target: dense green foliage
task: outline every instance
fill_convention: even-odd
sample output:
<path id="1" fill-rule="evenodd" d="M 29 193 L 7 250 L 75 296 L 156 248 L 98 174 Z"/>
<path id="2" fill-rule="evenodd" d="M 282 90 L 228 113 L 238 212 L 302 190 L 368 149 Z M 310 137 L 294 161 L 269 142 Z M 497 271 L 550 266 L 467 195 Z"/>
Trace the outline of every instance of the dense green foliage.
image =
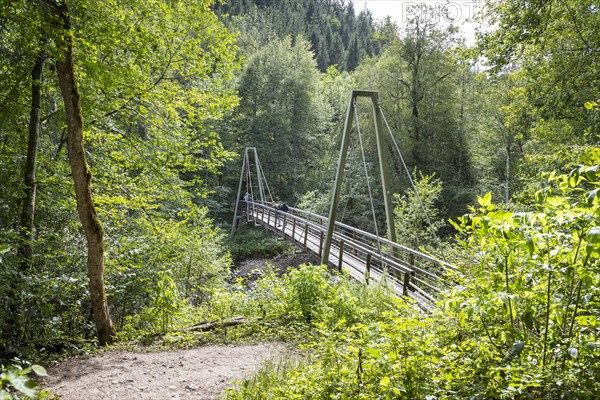
<path id="1" fill-rule="evenodd" d="M 495 386 L 510 377 L 510 386 L 504 389 L 505 395 L 557 398 L 562 397 L 595 398 L 600 391 L 597 380 L 598 350 L 598 295 L 600 251 L 598 244 L 598 227 L 600 223 L 600 177 L 597 173 L 600 153 L 596 151 L 585 164 L 566 175 L 549 174 L 548 187 L 535 193 L 535 203 L 519 212 L 510 212 L 496 209 L 489 194 L 479 200 L 480 207 L 472 213 L 459 219 L 456 227 L 469 237 L 463 242 L 473 261 L 465 282 L 465 289 L 458 291 L 448 305 L 448 310 L 478 320 L 479 324 L 468 330 L 472 336 L 487 339 L 490 359 L 503 357 L 501 363 L 509 363 L 510 369 L 501 365 L 489 372 L 482 383 Z M 501 387 L 487 393 L 496 397 L 503 392 Z M 487 285 L 479 284 L 484 277 Z"/>
<path id="2" fill-rule="evenodd" d="M 579 162 L 584 151 L 597 142 L 598 112 L 583 106 L 597 100 L 589 89 L 597 86 L 593 63 L 597 54 L 597 38 L 592 27 L 599 18 L 587 2 L 567 2 L 556 8 L 540 6 L 541 19 L 557 26 L 551 30 L 528 30 L 538 11 L 535 5 L 519 8 L 519 2 L 490 2 L 486 17 L 502 22 L 497 30 L 483 35 L 478 49 L 467 49 L 453 26 L 443 26 L 436 22 L 435 9 L 408 18 L 406 25 L 400 28 L 389 20 L 382 21 L 370 38 L 381 45 L 379 53 L 363 59 L 352 73 L 341 73 L 332 67 L 327 69 L 314 89 L 316 70 L 301 63 L 298 69 L 290 67 L 281 51 L 269 50 L 278 34 L 270 18 L 282 19 L 291 36 L 302 32 L 289 12 L 283 12 L 275 6 L 260 3 L 260 9 L 269 13 L 249 12 L 230 22 L 239 32 L 239 42 L 247 58 L 239 85 L 243 106 L 231 121 L 243 122 L 243 126 L 227 124 L 225 131 L 233 136 L 229 141 L 236 141 L 241 131 L 246 140 L 238 146 L 256 145 L 264 163 L 276 167 L 265 168 L 276 195 L 291 204 L 308 205 L 312 211 L 323 213 L 329 198 L 348 93 L 353 88 L 378 90 L 386 121 L 397 141 L 409 172 L 416 170 L 428 175 L 434 173 L 440 179 L 443 189 L 438 205 L 442 219 L 462 215 L 479 194 L 488 192 L 507 203 L 542 187 L 538 175 L 549 165 L 562 171 Z M 340 208 L 347 223 L 374 231 L 358 142 L 352 142 Z M 380 226 L 384 226 L 379 178 L 370 112 L 362 104 L 357 104 L 364 141 L 370 180 Z M 305 99 L 294 105 L 303 118 L 292 124 L 288 101 L 294 96 L 279 97 L 279 88 L 259 83 L 264 81 L 287 82 L 287 75 L 296 76 L 307 75 Z M 392 143 L 388 141 L 392 190 L 401 195 L 413 190 L 406 171 Z M 257 68 L 255 59 L 259 55 L 266 64 L 285 68 Z M 561 87 L 548 96 L 536 88 L 552 88 L 557 81 Z M 284 139 L 286 132 L 293 132 L 295 140 L 279 140 L 278 133 Z M 496 66 L 480 73 L 479 68 L 484 62 Z M 510 13 L 517 10 L 525 16 L 513 20 Z M 562 26 L 569 32 L 570 39 L 561 38 Z M 549 103 L 551 98 L 560 99 L 566 104 Z M 293 38 L 291 39 L 290 55 L 296 52 Z M 486 54 L 486 60 L 477 60 L 473 55 Z M 581 60 L 579 50 L 591 56 Z M 515 36 L 513 52 L 509 38 Z M 570 81 L 566 77 L 574 74 L 578 76 Z M 576 34 L 584 27 L 586 35 Z"/>
<path id="3" fill-rule="evenodd" d="M 230 239 L 228 246 L 233 260 L 242 260 L 251 257 L 257 257 L 266 258 L 275 256 L 289 250 L 292 245 L 286 241 L 280 240 L 273 233 L 265 232 L 264 228 L 245 225 L 237 228 L 235 236 Z"/>
<path id="4" fill-rule="evenodd" d="M 437 24 L 433 12 L 413 15 L 400 28 L 389 19 L 375 23 L 368 12 L 355 13 L 352 2 L 332 0 L 286 1 L 139 0 L 13 0 L 0 3 L 0 359 L 32 359 L 96 342 L 86 263 L 86 238 L 79 221 L 67 148 L 67 112 L 56 72 L 72 39 L 86 154 L 92 175 L 89 182 L 104 237 L 104 281 L 109 309 L 120 339 L 156 340 L 187 345 L 218 337 L 225 340 L 243 337 L 297 340 L 307 349 L 305 359 L 267 367 L 230 394 L 230 398 L 536 399 L 599 398 L 600 333 L 599 130 L 600 11 L 592 0 L 532 2 L 487 0 L 482 18 L 496 28 L 481 34 L 476 48 L 467 48 L 454 27 Z M 433 251 L 439 233 L 447 256 L 460 265 L 463 275 L 431 315 L 418 312 L 411 306 L 391 298 L 384 285 L 372 289 L 316 266 L 304 266 L 282 277 L 270 270 L 257 282 L 228 284 L 232 259 L 273 255 L 288 246 L 256 229 L 242 229 L 227 242 L 218 226 L 227 227 L 237 191 L 240 158 L 245 147 L 256 147 L 273 197 L 322 215 L 327 212 L 348 95 L 352 89 L 378 90 L 382 110 L 399 242 Z M 384 232 L 383 200 L 370 104 L 358 102 L 338 214 L 342 221 L 363 229 Z M 37 369 L 8 366 L 0 376 L 0 389 L 33 393 L 26 374 Z M 243 327 L 195 335 L 184 330 L 187 325 L 239 316 L 247 318 Z"/>
<path id="5" fill-rule="evenodd" d="M 433 176 L 422 176 L 418 178 L 415 175 L 415 191 L 411 191 L 401 196 L 395 194 L 395 202 L 394 217 L 396 229 L 396 235 L 397 241 L 415 249 L 422 247 L 434 248 L 438 246 L 439 242 L 437 234 L 438 230 L 443 226 L 443 221 L 439 220 L 440 211 L 436 206 L 436 202 L 438 202 L 442 189 L 440 182 Z M 420 232 L 416 236 L 415 232 Z"/>
<path id="6" fill-rule="evenodd" d="M 234 125 L 233 137 L 235 148 L 241 152 L 250 143 L 257 147 L 263 168 L 268 182 L 278 188 L 277 194 L 285 199 L 292 199 L 295 193 L 302 193 L 307 190 L 305 176 L 299 165 L 315 163 L 319 149 L 318 143 L 325 133 L 320 130 L 320 109 L 314 95 L 318 82 L 318 72 L 307 42 L 299 38 L 294 42 L 288 37 L 283 39 L 275 39 L 271 41 L 247 59 L 239 81 L 240 104 L 232 121 Z"/>
<path id="7" fill-rule="evenodd" d="M 126 318 L 153 303 L 152 292 L 162 273 L 168 273 L 192 304 L 204 300 L 208 289 L 223 282 L 231 260 L 220 245 L 221 237 L 196 201 L 207 193 L 203 180 L 232 155 L 224 150 L 211 124 L 238 101 L 228 83 L 237 66 L 233 39 L 209 8 L 211 1 L 149 2 L 112 1 L 100 3 L 68 2 L 75 41 L 75 66 L 82 96 L 81 103 L 96 206 L 105 232 L 106 279 L 109 305 L 118 328 Z M 96 334 L 90 320 L 90 304 L 85 265 L 85 243 L 77 220 L 72 183 L 64 149 L 64 110 L 53 73 L 57 43 L 45 2 L 2 2 L 2 29 L 8 32 L 0 42 L 3 58 L 0 94 L 4 99 L 0 113 L 0 170 L 2 175 L 0 248 L 3 254 L 0 266 L 0 350 L 2 357 L 55 349 L 54 344 L 79 338 L 91 339 Z M 37 193 L 31 266 L 24 268 L 17 250 L 21 241 L 19 216 L 23 203 L 23 173 L 29 111 L 27 93 L 32 84 L 27 73 L 40 50 L 48 56 L 43 76 L 42 118 L 38 150 Z"/>
<path id="8" fill-rule="evenodd" d="M 347 276 L 328 272 L 324 266 L 303 265 L 280 277 L 275 269 L 264 271 L 256 282 L 252 282 L 250 291 L 245 287 L 242 280 L 238 287 L 227 292 L 216 293 L 207 309 L 209 317 L 221 319 L 233 316 L 244 315 L 249 321 L 242 329 L 242 334 L 289 340 L 294 338 L 301 341 L 309 340 L 316 332 L 315 327 L 320 327 L 325 330 L 342 329 L 352 324 L 369 320 L 386 310 L 392 310 L 394 302 L 385 286 L 367 287 Z"/>
<path id="9" fill-rule="evenodd" d="M 516 171 L 522 181 L 520 186 L 528 185 L 530 180 L 535 180 L 540 170 L 547 169 L 549 165 L 555 168 L 577 162 L 588 146 L 597 146 L 600 126 L 599 114 L 585 107 L 585 103 L 598 100 L 600 50 L 599 18 L 597 3 L 589 0 L 574 0 L 531 3 L 518 1 L 489 1 L 485 16 L 490 24 L 497 24 L 498 29 L 481 36 L 480 46 L 492 67 L 492 75 L 506 81 L 506 101 L 501 102 L 502 107 L 499 113 L 503 129 L 517 145 L 512 150 L 519 153 L 519 167 Z"/>
<path id="10" fill-rule="evenodd" d="M 549 174 L 549 187 L 536 195 L 537 201 L 525 212 L 508 212 L 494 205 L 489 194 L 479 199 L 479 207 L 455 223 L 464 236 L 463 245 L 473 258 L 463 266 L 464 280 L 439 305 L 439 309 L 430 314 L 425 314 L 402 302 L 389 303 L 389 298 L 365 317 L 363 306 L 366 300 L 342 279 L 333 285 L 328 283 L 325 271 L 310 267 L 301 268 L 275 285 L 269 280 L 259 282 L 256 291 L 269 306 L 265 310 L 263 323 L 269 326 L 273 317 L 277 321 L 310 323 L 313 337 L 305 346 L 312 350 L 307 358 L 296 364 L 268 365 L 254 377 L 246 380 L 229 395 L 230 399 L 261 398 L 418 399 L 495 398 L 518 399 L 597 398 L 599 393 L 600 335 L 598 292 L 600 281 L 600 231 L 600 178 L 597 153 L 589 163 L 566 175 Z M 295 286 L 300 277 L 301 287 Z M 286 311 L 279 314 L 272 309 Z"/>
<path id="11" fill-rule="evenodd" d="M 27 375 L 32 374 L 42 377 L 47 375 L 46 371 L 41 365 L 32 365 L 24 367 L 18 363 L 15 363 L 9 367 L 0 369 L 0 399 L 5 400 L 10 400 L 22 398 L 23 395 L 30 399 L 38 395 L 39 388 L 36 382 Z M 42 394 L 36 398 L 48 398 Z"/>
<path id="12" fill-rule="evenodd" d="M 270 26 L 274 34 L 281 38 L 300 35 L 310 41 L 310 47 L 314 54 L 319 69 L 324 72 L 329 66 L 336 65 L 340 70 L 351 71 L 357 67 L 361 59 L 377 55 L 380 50 L 380 43 L 372 37 L 375 30 L 375 24 L 372 16 L 368 10 L 362 10 L 356 15 L 352 2 L 313 0 L 298 1 L 292 0 L 286 0 L 273 2 L 261 0 L 231 0 L 220 4 L 217 8 L 218 12 L 231 16 L 240 16 L 244 19 L 257 18 Z"/>

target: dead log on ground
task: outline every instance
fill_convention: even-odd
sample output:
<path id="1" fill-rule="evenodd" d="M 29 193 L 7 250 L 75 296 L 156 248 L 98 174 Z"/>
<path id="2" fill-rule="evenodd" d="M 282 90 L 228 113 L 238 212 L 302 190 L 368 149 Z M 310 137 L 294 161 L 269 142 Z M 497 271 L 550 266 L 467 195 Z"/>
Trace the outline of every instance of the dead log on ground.
<path id="1" fill-rule="evenodd" d="M 235 326 L 240 325 L 246 323 L 246 318 L 241 316 L 236 317 L 223 320 L 219 320 L 207 322 L 202 322 L 198 324 L 179 330 L 179 332 L 189 332 L 198 331 L 203 332 L 213 330 L 219 328 Z"/>

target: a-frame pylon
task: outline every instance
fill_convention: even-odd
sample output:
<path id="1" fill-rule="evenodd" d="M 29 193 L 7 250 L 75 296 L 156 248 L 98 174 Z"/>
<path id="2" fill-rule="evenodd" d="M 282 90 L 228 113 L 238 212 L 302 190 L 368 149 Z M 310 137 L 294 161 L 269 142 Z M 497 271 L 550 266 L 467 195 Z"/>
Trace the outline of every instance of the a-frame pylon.
<path id="1" fill-rule="evenodd" d="M 375 125 L 375 131 L 377 147 L 384 198 L 387 226 L 387 236 L 389 240 L 395 242 L 396 238 L 393 214 L 393 208 L 389 186 L 389 179 L 386 159 L 384 153 L 384 143 L 382 129 L 382 115 L 378 100 L 378 92 L 367 90 L 352 90 L 349 99 L 341 145 L 334 187 L 329 215 L 328 224 L 324 245 L 321 257 L 322 264 L 327 264 L 329 260 L 329 256 L 341 190 L 350 139 L 350 133 L 354 116 L 354 104 L 357 97 L 367 97 L 371 98 Z"/>
<path id="2" fill-rule="evenodd" d="M 253 155 L 256 174 L 256 179 L 255 181 L 258 185 L 258 199 L 261 203 L 265 203 L 265 195 L 263 181 L 266 183 L 258 156 L 257 151 L 255 147 L 245 147 L 244 156 L 240 176 L 233 221 L 230 235 L 233 236 L 237 227 L 238 217 L 238 213 L 240 206 L 240 200 L 242 197 L 242 189 L 245 178 L 249 188 L 252 188 L 252 170 L 250 160 L 250 155 Z"/>

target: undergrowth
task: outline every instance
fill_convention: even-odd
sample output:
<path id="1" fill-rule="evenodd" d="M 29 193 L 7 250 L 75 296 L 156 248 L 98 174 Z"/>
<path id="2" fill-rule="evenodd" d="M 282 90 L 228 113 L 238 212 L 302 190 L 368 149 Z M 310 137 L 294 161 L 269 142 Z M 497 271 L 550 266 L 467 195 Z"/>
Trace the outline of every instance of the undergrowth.
<path id="1" fill-rule="evenodd" d="M 407 301 L 394 298 L 384 283 L 368 287 L 343 274 L 331 273 L 323 266 L 303 265 L 281 277 L 273 267 L 250 285 L 241 280 L 231 287 L 221 286 L 213 289 L 205 302 L 192 308 L 165 276 L 158 284 L 151 307 L 129 320 L 120 333 L 123 340 L 144 338 L 170 346 L 189 346 L 209 342 L 251 340 L 277 340 L 296 343 L 306 351 L 297 359 L 265 364 L 260 371 L 226 394 L 228 400 L 255 399 L 393 399 L 420 400 L 473 399 L 600 399 L 600 234 L 600 166 L 583 166 L 569 175 L 549 175 L 549 188 L 535 195 L 536 201 L 528 212 L 511 212 L 497 209 L 489 194 L 479 198 L 479 207 L 454 222 L 469 260 L 462 268 L 463 280 L 429 313 L 423 313 Z M 186 328 L 202 321 L 222 321 L 239 316 L 246 318 L 244 324 L 231 328 L 220 327 L 210 332 L 194 332 Z"/>
<path id="2" fill-rule="evenodd" d="M 242 225 L 237 230 L 234 236 L 229 241 L 228 245 L 231 255 L 234 260 L 240 260 L 252 257 L 258 257 L 267 258 L 275 256 L 291 249 L 291 244 L 286 241 L 277 240 L 277 236 L 267 231 L 262 227 L 257 227 L 250 225 Z"/>
<path id="3" fill-rule="evenodd" d="M 262 318 L 260 329 L 271 332 L 292 327 L 305 339 L 300 346 L 310 349 L 307 358 L 297 363 L 268 364 L 254 376 L 228 392 L 227 399 L 402 399 L 410 400 L 475 399 L 600 399 L 600 185 L 600 166 L 596 165 L 581 166 L 568 175 L 548 175 L 549 187 L 537 193 L 530 212 L 513 212 L 496 209 L 489 194 L 479 198 L 479 206 L 453 224 L 461 232 L 464 251 L 471 255 L 469 264 L 463 266 L 464 279 L 429 315 L 419 312 L 405 302 L 390 298 L 382 288 L 358 287 L 344 276 L 328 275 L 322 267 L 305 266 L 280 280 L 267 275 L 248 296 L 232 305 L 238 312 L 249 311 Z"/>

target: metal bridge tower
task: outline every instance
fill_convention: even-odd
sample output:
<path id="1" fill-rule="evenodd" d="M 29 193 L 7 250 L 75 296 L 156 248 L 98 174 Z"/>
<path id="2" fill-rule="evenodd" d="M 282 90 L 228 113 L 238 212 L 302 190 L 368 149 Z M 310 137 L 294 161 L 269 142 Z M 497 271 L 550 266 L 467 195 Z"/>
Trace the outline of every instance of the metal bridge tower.
<path id="1" fill-rule="evenodd" d="M 266 181 L 261 167 L 256 148 L 254 147 L 246 147 L 244 153 L 244 157 L 240 175 L 240 179 L 238 189 L 236 200 L 236 204 L 232 226 L 230 235 L 233 236 L 237 227 L 238 218 L 238 214 L 242 192 L 243 181 L 245 175 L 247 178 L 247 184 L 250 188 L 252 185 L 251 179 L 252 173 L 250 165 L 250 154 L 252 153 L 254 157 L 254 161 L 257 177 L 256 181 L 258 184 L 259 200 L 262 205 L 265 201 L 265 194 L 263 185 L 263 181 Z"/>
<path id="2" fill-rule="evenodd" d="M 396 238 L 393 214 L 393 208 L 389 186 L 389 179 L 386 159 L 384 156 L 384 143 L 382 129 L 382 115 L 378 101 L 378 92 L 367 90 L 352 90 L 349 99 L 341 145 L 337 169 L 328 222 L 328 227 L 323 248 L 321 262 L 323 264 L 327 264 L 329 260 L 329 256 L 339 201 L 350 139 L 350 133 L 354 116 L 354 109 L 353 105 L 357 97 L 367 97 L 371 98 L 375 125 L 375 131 L 381 178 L 383 188 L 387 227 L 387 237 L 390 241 L 395 242 Z"/>

